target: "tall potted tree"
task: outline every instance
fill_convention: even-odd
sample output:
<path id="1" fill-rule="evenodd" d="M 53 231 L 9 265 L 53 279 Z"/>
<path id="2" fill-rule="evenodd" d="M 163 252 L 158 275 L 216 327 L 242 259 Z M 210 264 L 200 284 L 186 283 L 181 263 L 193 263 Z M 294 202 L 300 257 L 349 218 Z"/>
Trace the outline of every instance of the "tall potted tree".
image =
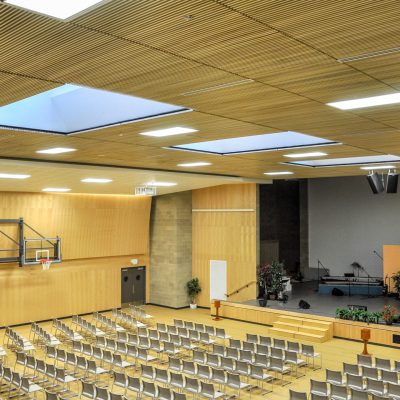
<path id="1" fill-rule="evenodd" d="M 284 273 L 284 264 L 279 262 L 275 260 L 271 263 L 267 280 L 267 290 L 270 297 L 271 298 L 277 299 L 279 295 L 283 290 L 284 288 L 282 280 Z"/>
<path id="2" fill-rule="evenodd" d="M 188 296 L 190 299 L 190 307 L 191 309 L 195 309 L 197 308 L 196 299 L 198 295 L 201 291 L 202 290 L 198 278 L 193 278 L 186 283 L 186 288 Z"/>

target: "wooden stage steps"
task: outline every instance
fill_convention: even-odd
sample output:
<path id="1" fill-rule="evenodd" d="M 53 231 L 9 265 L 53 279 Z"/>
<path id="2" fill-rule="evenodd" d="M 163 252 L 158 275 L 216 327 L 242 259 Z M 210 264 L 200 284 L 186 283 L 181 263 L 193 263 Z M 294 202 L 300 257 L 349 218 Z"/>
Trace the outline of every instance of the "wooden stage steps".
<path id="1" fill-rule="evenodd" d="M 331 322 L 317 320 L 284 315 L 280 315 L 274 323 L 272 328 L 270 328 L 270 332 L 276 335 L 294 339 L 321 343 L 327 341 L 333 337 L 333 323 Z"/>

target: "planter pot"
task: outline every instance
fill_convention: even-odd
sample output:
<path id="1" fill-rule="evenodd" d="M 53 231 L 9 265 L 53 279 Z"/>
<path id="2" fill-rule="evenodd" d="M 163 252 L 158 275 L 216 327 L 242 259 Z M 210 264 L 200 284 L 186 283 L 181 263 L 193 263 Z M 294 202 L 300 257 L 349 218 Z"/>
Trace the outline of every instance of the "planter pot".
<path id="1" fill-rule="evenodd" d="M 191 302 L 190 307 L 190 309 L 197 309 L 197 304 L 192 304 Z"/>
<path id="2" fill-rule="evenodd" d="M 259 305 L 261 307 L 266 307 L 267 303 L 267 300 L 265 299 L 258 299 Z"/>
<path id="3" fill-rule="evenodd" d="M 393 323 L 393 321 L 385 321 L 386 325 L 392 325 Z"/>

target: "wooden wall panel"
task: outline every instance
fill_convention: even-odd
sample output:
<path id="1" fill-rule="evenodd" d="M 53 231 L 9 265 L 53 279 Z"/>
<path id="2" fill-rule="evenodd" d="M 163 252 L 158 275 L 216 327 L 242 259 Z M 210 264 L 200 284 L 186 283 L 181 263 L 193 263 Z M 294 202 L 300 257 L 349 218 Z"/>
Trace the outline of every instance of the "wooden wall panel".
<path id="1" fill-rule="evenodd" d="M 256 208 L 257 188 L 256 184 L 241 184 L 237 185 L 227 185 L 193 191 L 193 209 L 212 209 L 212 211 L 198 212 L 193 212 L 192 227 L 192 275 L 199 278 L 202 287 L 202 291 L 198 299 L 198 305 L 209 307 L 210 299 L 209 264 L 210 260 L 226 260 L 228 265 L 228 292 L 231 292 L 250 282 L 255 280 L 257 256 L 257 227 Z M 234 301 L 239 301 L 254 298 L 257 292 L 254 284 L 230 298 Z M 220 208 L 253 209 L 255 211 L 213 211 Z"/>
<path id="2" fill-rule="evenodd" d="M 396 292 L 394 285 L 394 283 L 391 278 L 393 274 L 397 273 L 400 269 L 400 245 L 383 245 L 383 276 L 390 279 L 388 283 L 390 288 L 390 292 Z"/>
<path id="3" fill-rule="evenodd" d="M 26 222 L 46 237 L 60 236 L 62 240 L 62 249 L 63 259 L 73 259 L 116 256 L 134 254 L 148 254 L 149 238 L 149 225 L 151 198 L 117 195 L 67 194 L 52 194 L 0 192 L 0 218 L 16 218 L 23 217 Z M 10 242 L 0 237 L 0 248 L 10 246 Z M 15 227 L 3 227 L 7 233 L 15 231 Z M 38 237 L 27 229 L 26 237 Z"/>
<path id="4" fill-rule="evenodd" d="M 7 265 L 0 269 L 0 326 L 25 323 L 29 322 L 73 315 L 108 309 L 121 306 L 121 268 L 130 264 L 129 260 L 135 255 L 130 256 L 99 258 L 87 260 L 75 260 L 52 265 L 48 271 L 43 271 L 40 266 L 25 267 L 21 268 L 11 265 Z M 148 265 L 148 256 L 138 256 L 139 265 Z"/>

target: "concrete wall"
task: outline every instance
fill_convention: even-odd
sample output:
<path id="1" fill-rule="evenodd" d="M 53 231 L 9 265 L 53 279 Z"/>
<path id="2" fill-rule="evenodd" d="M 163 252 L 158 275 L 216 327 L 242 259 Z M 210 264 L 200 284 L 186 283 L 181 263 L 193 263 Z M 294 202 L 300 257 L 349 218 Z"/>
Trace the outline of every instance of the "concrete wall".
<path id="1" fill-rule="evenodd" d="M 385 194 L 373 195 L 364 175 L 363 177 L 356 177 L 310 179 L 308 186 L 309 214 L 309 263 L 311 267 L 316 267 L 318 258 L 331 271 L 331 275 L 341 275 L 345 272 L 354 272 L 350 264 L 357 260 L 372 276 L 382 276 L 382 262 L 373 252 L 374 250 L 382 255 L 382 245 L 387 244 L 400 244 L 400 194 Z"/>
<path id="2" fill-rule="evenodd" d="M 150 255 L 151 274 L 150 279 L 150 303 L 177 308 L 189 305 L 185 287 L 186 283 L 192 275 L 192 193 L 188 191 L 155 197 L 153 200 L 151 212 Z"/>

